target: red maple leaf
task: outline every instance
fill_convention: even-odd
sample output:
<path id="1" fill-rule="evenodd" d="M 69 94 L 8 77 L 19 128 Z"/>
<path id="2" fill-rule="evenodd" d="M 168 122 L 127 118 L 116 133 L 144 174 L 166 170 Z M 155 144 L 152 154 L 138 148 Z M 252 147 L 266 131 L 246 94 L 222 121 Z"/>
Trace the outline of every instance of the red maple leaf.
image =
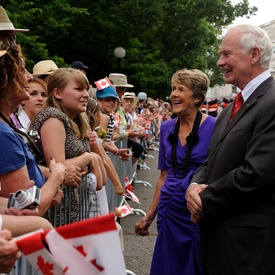
<path id="1" fill-rule="evenodd" d="M 104 79 L 102 82 L 101 80 L 101 85 L 104 86 L 106 86 L 107 83 Z"/>
<path id="2" fill-rule="evenodd" d="M 54 264 L 52 264 L 48 262 L 45 261 L 42 256 L 38 256 L 37 260 L 37 264 L 39 268 L 44 275 L 54 275 Z"/>
<path id="3" fill-rule="evenodd" d="M 90 260 L 90 261 L 100 272 L 104 270 L 104 267 L 101 266 L 96 263 L 96 259 L 92 259 L 94 260 Z M 87 254 L 84 250 L 83 246 L 77 246 L 79 247 L 74 246 L 85 258 L 87 255 Z"/>
<path id="4" fill-rule="evenodd" d="M 123 214 L 125 214 L 129 211 L 127 209 L 123 208 L 119 211 Z"/>
<path id="5" fill-rule="evenodd" d="M 77 246 L 79 247 L 74 246 L 85 258 L 87 256 L 86 252 L 84 250 L 83 246 Z"/>
<path id="6" fill-rule="evenodd" d="M 90 261 L 101 273 L 104 269 L 105 268 L 101 266 L 96 263 L 96 259 L 94 259 Z"/>

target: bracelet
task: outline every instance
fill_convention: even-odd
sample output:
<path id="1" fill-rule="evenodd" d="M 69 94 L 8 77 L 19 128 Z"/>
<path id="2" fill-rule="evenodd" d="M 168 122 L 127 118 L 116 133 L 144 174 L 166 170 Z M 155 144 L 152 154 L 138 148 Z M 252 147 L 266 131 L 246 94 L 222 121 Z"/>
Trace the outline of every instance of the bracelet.
<path id="1" fill-rule="evenodd" d="M 120 149 L 116 149 L 118 150 L 113 154 L 117 155 L 120 155 Z"/>

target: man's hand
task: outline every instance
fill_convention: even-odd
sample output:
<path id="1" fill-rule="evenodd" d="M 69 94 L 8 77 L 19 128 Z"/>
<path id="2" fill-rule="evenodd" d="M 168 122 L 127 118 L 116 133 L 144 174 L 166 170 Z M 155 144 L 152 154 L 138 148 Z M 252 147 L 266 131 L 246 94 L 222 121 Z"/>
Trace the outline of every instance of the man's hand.
<path id="1" fill-rule="evenodd" d="M 191 220 L 196 224 L 203 215 L 203 212 L 201 199 L 199 195 L 207 186 L 208 185 L 203 184 L 197 185 L 199 184 L 190 184 L 186 192 L 186 195 L 187 207 L 191 213 Z"/>

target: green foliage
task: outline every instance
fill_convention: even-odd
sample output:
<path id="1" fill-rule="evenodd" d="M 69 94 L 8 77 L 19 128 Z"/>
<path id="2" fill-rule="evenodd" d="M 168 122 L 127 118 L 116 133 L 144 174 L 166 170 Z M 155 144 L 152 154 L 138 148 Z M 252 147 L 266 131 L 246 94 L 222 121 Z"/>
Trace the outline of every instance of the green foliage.
<path id="1" fill-rule="evenodd" d="M 224 28 L 231 24 L 237 16 L 251 16 L 257 11 L 257 7 L 249 7 L 249 1 L 245 0 L 233 6 L 229 0 L 121 0 L 114 1 L 110 0 L 50 0 L 35 0 L 31 1 L 19 0 L 4 0 L 2 3 L 15 27 L 28 28 L 30 32 L 18 35 L 17 40 L 21 45 L 27 59 L 27 67 L 32 73 L 32 67 L 36 62 L 46 59 L 53 59 L 58 66 L 68 66 L 74 61 L 78 59 L 89 66 L 88 77 L 91 83 L 112 73 L 117 71 L 118 62 L 112 53 L 118 45 L 126 49 L 126 55 L 122 62 L 122 72 L 127 74 L 129 83 L 136 85 L 133 90 L 137 93 L 143 91 L 153 97 L 165 98 L 170 92 L 170 78 L 175 71 L 182 68 L 196 68 L 208 73 L 212 86 L 223 83 L 223 79 L 219 70 L 216 66 L 219 40 Z"/>

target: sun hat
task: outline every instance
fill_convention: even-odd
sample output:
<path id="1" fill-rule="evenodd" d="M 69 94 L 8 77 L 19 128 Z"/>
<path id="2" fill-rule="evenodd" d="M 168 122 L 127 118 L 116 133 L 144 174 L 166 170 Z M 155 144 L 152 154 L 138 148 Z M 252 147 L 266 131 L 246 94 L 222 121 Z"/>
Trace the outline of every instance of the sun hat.
<path id="1" fill-rule="evenodd" d="M 12 31 L 15 35 L 15 33 L 26 32 L 30 30 L 28 29 L 15 29 L 13 24 L 10 20 L 3 6 L 0 6 L 0 34 L 2 30 L 3 31 Z"/>
<path id="2" fill-rule="evenodd" d="M 107 98 L 108 97 L 112 97 L 117 99 L 120 100 L 118 96 L 115 88 L 113 87 L 115 86 L 109 86 L 105 88 L 100 90 L 98 88 L 96 91 L 96 97 L 99 99 Z"/>
<path id="3" fill-rule="evenodd" d="M 132 108 L 135 107 L 138 101 L 138 97 L 134 94 L 136 93 L 130 92 L 125 92 L 122 97 L 121 99 L 122 101 L 126 99 L 133 99 L 132 106 Z"/>
<path id="4" fill-rule="evenodd" d="M 131 88 L 135 86 L 131 84 L 129 84 L 127 82 L 127 76 L 125 74 L 115 73 L 111 73 L 110 75 L 109 73 L 109 78 L 112 83 L 117 87 L 122 87 Z"/>
<path id="5" fill-rule="evenodd" d="M 86 70 L 90 68 L 82 63 L 83 62 L 78 61 L 74 61 L 71 66 L 72 68 L 82 70 L 80 69 Z"/>
<path id="6" fill-rule="evenodd" d="M 44 75 L 48 75 L 52 73 L 58 69 L 58 68 L 54 61 L 50 60 L 44 60 L 35 64 L 33 68 L 33 76 L 39 77 L 40 76 Z"/>

